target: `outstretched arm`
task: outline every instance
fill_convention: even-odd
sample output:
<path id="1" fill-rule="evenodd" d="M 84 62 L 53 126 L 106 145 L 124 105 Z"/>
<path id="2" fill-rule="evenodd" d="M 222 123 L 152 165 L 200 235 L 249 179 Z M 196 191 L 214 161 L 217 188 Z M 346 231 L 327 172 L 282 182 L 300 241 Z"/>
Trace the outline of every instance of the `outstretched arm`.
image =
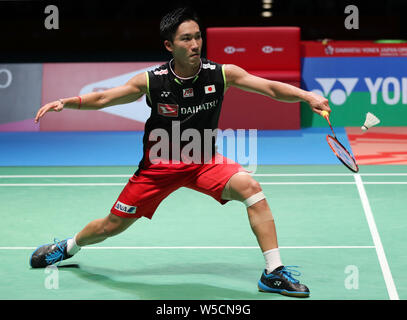
<path id="1" fill-rule="evenodd" d="M 146 73 L 140 73 L 129 80 L 126 84 L 100 92 L 96 92 L 85 94 L 79 97 L 63 98 L 49 103 L 43 106 L 39 109 L 35 118 L 35 122 L 38 122 L 47 112 L 54 111 L 60 112 L 64 108 L 86 110 L 96 110 L 115 105 L 130 103 L 140 98 L 147 93 L 147 77 Z"/>
<path id="2" fill-rule="evenodd" d="M 327 99 L 319 95 L 282 82 L 269 80 L 252 75 L 243 69 L 235 65 L 229 64 L 225 66 L 225 72 L 227 87 L 233 86 L 243 90 L 258 93 L 267 96 L 279 101 L 288 102 L 298 102 L 302 101 L 308 103 L 313 112 L 320 114 L 324 110 L 330 113 L 331 111 Z"/>

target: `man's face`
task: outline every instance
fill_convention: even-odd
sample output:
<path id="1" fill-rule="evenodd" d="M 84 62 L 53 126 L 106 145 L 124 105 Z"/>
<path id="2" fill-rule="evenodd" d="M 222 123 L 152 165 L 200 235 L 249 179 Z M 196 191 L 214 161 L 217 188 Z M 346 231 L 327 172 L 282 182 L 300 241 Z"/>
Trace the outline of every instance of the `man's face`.
<path id="1" fill-rule="evenodd" d="M 182 61 L 183 64 L 188 64 L 194 66 L 200 63 L 200 57 L 202 46 L 202 39 L 200 30 L 198 25 L 195 21 L 189 20 L 180 24 L 175 34 L 172 42 L 167 40 L 164 43 L 167 49 L 171 52 L 174 57 L 175 61 Z"/>

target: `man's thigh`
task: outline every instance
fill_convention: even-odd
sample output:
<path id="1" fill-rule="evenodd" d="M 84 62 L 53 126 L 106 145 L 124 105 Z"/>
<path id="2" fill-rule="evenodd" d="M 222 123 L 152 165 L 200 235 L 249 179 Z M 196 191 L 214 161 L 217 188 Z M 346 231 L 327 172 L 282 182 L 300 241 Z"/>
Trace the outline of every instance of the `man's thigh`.
<path id="1" fill-rule="evenodd" d="M 218 154 L 217 157 L 216 162 L 207 163 L 200 167 L 193 179 L 185 186 L 187 187 L 203 193 L 209 195 L 222 204 L 225 204 L 229 199 L 222 196 L 226 186 L 231 177 L 240 172 L 245 172 L 244 168 L 239 164 L 230 160 L 223 156 Z"/>

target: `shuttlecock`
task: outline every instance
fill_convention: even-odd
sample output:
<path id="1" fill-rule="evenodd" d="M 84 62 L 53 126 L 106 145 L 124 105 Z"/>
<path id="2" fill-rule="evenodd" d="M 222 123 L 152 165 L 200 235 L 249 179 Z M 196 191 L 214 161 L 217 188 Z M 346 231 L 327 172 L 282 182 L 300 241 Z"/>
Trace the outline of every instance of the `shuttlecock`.
<path id="1" fill-rule="evenodd" d="M 370 128 L 380 123 L 380 121 L 376 116 L 369 112 L 366 115 L 366 119 L 363 126 L 361 127 L 362 131 L 366 131 Z"/>

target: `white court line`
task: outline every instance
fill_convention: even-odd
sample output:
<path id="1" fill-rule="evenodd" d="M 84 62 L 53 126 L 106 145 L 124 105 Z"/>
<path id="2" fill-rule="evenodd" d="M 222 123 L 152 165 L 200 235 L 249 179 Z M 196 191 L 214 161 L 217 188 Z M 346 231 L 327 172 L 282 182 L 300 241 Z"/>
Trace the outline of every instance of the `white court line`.
<path id="1" fill-rule="evenodd" d="M 351 184 L 353 185 L 356 183 L 352 182 L 258 182 L 262 185 L 347 185 Z"/>
<path id="2" fill-rule="evenodd" d="M 262 185 L 353 185 L 356 183 L 354 182 L 258 182 Z M 364 184 L 375 185 L 384 185 L 382 184 L 391 185 L 400 185 L 407 184 L 407 182 L 364 182 Z"/>
<path id="3" fill-rule="evenodd" d="M 267 177 L 296 177 L 296 176 L 301 177 L 308 176 L 306 177 L 321 176 L 354 176 L 354 174 L 352 173 L 307 173 L 299 174 L 301 173 L 298 173 L 294 174 L 252 174 L 252 176 Z M 365 176 L 407 176 L 407 173 L 361 173 L 358 175 Z"/>
<path id="4" fill-rule="evenodd" d="M 51 186 L 55 187 L 62 186 L 111 186 L 123 186 L 127 183 L 16 183 L 14 184 L 0 183 L 0 187 L 13 187 L 17 186 L 28 187 L 34 187 Z"/>
<path id="5" fill-rule="evenodd" d="M 252 174 L 253 176 L 268 177 L 273 177 L 288 176 L 286 177 L 296 176 L 300 177 L 305 176 L 311 176 L 309 177 L 316 176 L 353 176 L 356 174 L 350 173 L 307 173 L 299 174 L 301 173 L 297 173 L 295 174 Z M 359 173 L 359 175 L 364 176 L 407 176 L 407 173 Z"/>
<path id="6" fill-rule="evenodd" d="M 285 176 L 289 177 L 316 176 L 353 176 L 356 182 L 261 182 L 262 185 L 304 185 L 333 184 L 337 185 L 342 184 L 356 184 L 357 186 L 371 234 L 374 242 L 374 246 L 314 246 L 292 247 L 279 247 L 282 249 L 369 249 L 375 248 L 376 250 L 386 285 L 389 296 L 391 300 L 398 300 L 399 298 L 385 254 L 364 187 L 364 184 L 407 184 L 407 182 L 362 182 L 361 176 L 407 176 L 407 173 L 368 173 L 364 174 L 253 174 L 253 176 L 262 177 L 281 177 Z M 194 247 L 87 247 L 82 249 L 93 250 L 138 250 L 183 249 L 259 249 L 259 247 L 204 247 L 196 246 Z M 132 175 L 0 175 L 0 178 L 127 178 Z M 122 186 L 126 183 L 22 183 L 20 184 L 0 184 L 0 186 Z M 37 247 L 0 247 L 0 250 L 33 250 Z"/>
<path id="7" fill-rule="evenodd" d="M 93 247 L 87 247 L 81 248 L 87 250 L 156 250 L 179 249 L 242 249 L 261 249 L 257 246 L 145 246 L 141 247 L 133 246 L 97 246 Z M 281 246 L 280 249 L 374 249 L 376 246 Z M 0 250 L 33 250 L 38 247 L 20 247 L 16 246 L 14 247 L 0 247 Z"/>
<path id="8" fill-rule="evenodd" d="M 104 175 L 0 175 L 0 178 L 120 178 L 124 177 L 129 178 L 133 175 L 132 174 L 122 175 L 106 174 Z"/>
<path id="9" fill-rule="evenodd" d="M 379 262 L 382 270 L 388 293 L 391 300 L 399 300 L 399 298 L 390 269 L 379 234 L 370 205 L 361 177 L 357 174 L 355 174 L 354 177 L 356 183 L 363 207 L 365 214 L 369 227 L 374 243 Z"/>
<path id="10" fill-rule="evenodd" d="M 93 174 L 83 175 L 77 174 L 79 175 L 0 175 L 0 179 L 12 178 L 130 178 L 133 174 Z M 261 177 L 309 177 L 334 176 L 355 176 L 351 173 L 305 173 L 303 174 L 297 173 L 295 174 L 251 174 L 252 176 Z M 407 176 L 407 173 L 361 173 L 358 175 L 365 176 Z"/>
<path id="11" fill-rule="evenodd" d="M 407 182 L 364 182 L 364 184 L 373 184 L 377 185 L 384 184 L 382 185 L 387 184 L 407 184 Z"/>
<path id="12" fill-rule="evenodd" d="M 123 186 L 127 183 L 0 183 L 0 187 L 67 187 L 65 186 L 71 187 L 92 186 L 96 187 L 101 186 Z M 262 185 L 355 185 L 355 182 L 258 182 Z M 375 185 L 407 185 L 407 182 L 364 182 L 364 184 Z"/>

